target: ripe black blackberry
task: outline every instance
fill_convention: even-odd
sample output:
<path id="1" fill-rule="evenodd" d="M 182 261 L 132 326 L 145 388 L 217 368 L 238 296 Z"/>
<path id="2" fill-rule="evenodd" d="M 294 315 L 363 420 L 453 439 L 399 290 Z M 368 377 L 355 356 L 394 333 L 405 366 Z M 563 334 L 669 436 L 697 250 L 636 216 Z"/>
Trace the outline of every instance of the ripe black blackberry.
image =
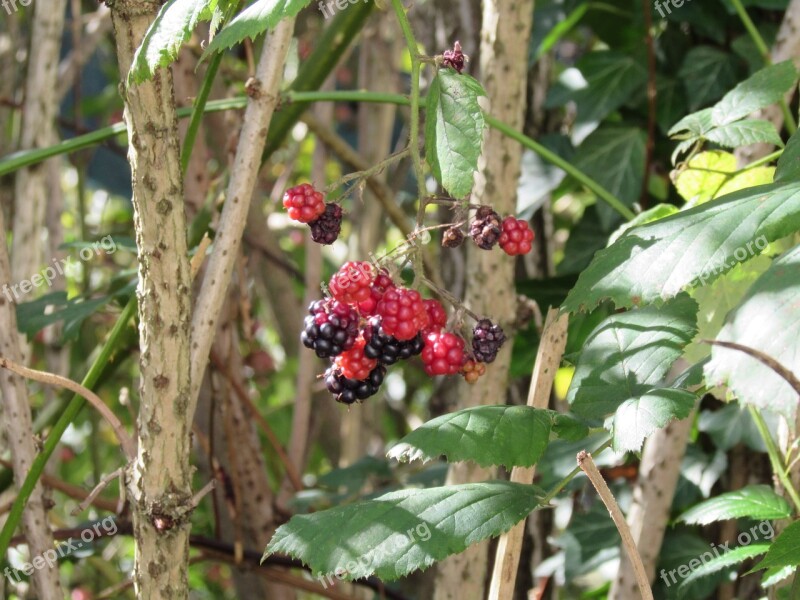
<path id="1" fill-rule="evenodd" d="M 337 240 L 341 230 L 342 212 L 341 206 L 335 203 L 328 203 L 323 214 L 315 220 L 309 223 L 312 238 L 314 242 L 325 245 L 329 245 Z"/>
<path id="2" fill-rule="evenodd" d="M 364 400 L 374 395 L 379 389 L 385 377 L 386 369 L 383 365 L 379 365 L 371 371 L 367 379 L 363 380 L 356 380 L 347 378 L 334 366 L 330 367 L 325 374 L 325 381 L 327 389 L 335 396 L 335 401 L 350 405 L 360 400 Z"/>
<path id="3" fill-rule="evenodd" d="M 479 362 L 490 363 L 494 361 L 500 348 L 501 348 L 506 339 L 502 328 L 498 325 L 493 324 L 491 320 L 487 319 L 482 319 L 476 323 L 473 329 L 473 335 L 472 344 L 474 357 Z"/>
<path id="4" fill-rule="evenodd" d="M 334 357 L 351 348 L 355 343 L 359 330 L 359 320 L 358 313 L 351 307 L 344 303 L 331 299 L 326 299 L 313 302 L 308 308 L 309 315 L 304 318 L 304 329 L 301 334 L 301 340 L 304 346 L 314 350 L 319 358 L 327 358 Z"/>
<path id="5" fill-rule="evenodd" d="M 502 230 L 502 226 L 500 216 L 489 206 L 480 206 L 476 212 L 475 219 L 470 227 L 470 235 L 477 246 L 486 250 L 490 250 L 498 243 Z"/>
<path id="6" fill-rule="evenodd" d="M 382 329 L 380 317 L 373 317 L 370 321 L 365 334 L 367 338 L 367 344 L 364 349 L 365 357 L 377 359 L 380 364 L 391 365 L 400 360 L 405 360 L 421 353 L 424 346 L 424 342 L 421 332 L 410 340 L 400 341 L 389 335 Z"/>

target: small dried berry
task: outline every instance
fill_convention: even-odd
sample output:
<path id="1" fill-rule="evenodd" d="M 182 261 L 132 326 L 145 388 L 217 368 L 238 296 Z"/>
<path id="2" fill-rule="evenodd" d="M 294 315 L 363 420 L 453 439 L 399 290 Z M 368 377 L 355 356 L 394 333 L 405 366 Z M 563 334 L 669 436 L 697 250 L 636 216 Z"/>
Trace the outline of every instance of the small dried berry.
<path id="1" fill-rule="evenodd" d="M 325 245 L 329 245 L 333 243 L 337 240 L 341 230 L 342 214 L 341 206 L 334 203 L 330 203 L 326 205 L 325 212 L 317 219 L 309 223 L 312 240 L 317 243 Z"/>
<path id="2" fill-rule="evenodd" d="M 472 341 L 473 353 L 477 361 L 485 363 L 490 363 L 494 361 L 498 352 L 506 340 L 505 334 L 500 326 L 493 324 L 491 320 L 487 319 L 482 319 L 476 323 L 473 329 L 473 337 Z"/>
<path id="3" fill-rule="evenodd" d="M 325 213 L 326 207 L 323 196 L 320 192 L 316 191 L 311 184 L 306 183 L 289 189 L 285 193 L 283 197 L 283 205 L 287 210 L 290 217 L 294 220 L 304 223 L 309 223 L 317 219 Z"/>
<path id="4" fill-rule="evenodd" d="M 517 219 L 512 216 L 507 216 L 502 223 L 502 233 L 499 239 L 499 243 L 504 252 L 512 256 L 526 254 L 531 251 L 534 234 L 527 221 Z"/>
<path id="5" fill-rule="evenodd" d="M 329 283 L 329 290 L 334 299 L 350 304 L 355 304 L 368 300 L 371 295 L 370 287 L 373 280 L 372 266 L 367 262 L 359 262 L 351 261 L 345 263 L 332 277 Z"/>
<path id="6" fill-rule="evenodd" d="M 490 250 L 498 243 L 502 230 L 501 222 L 499 215 L 489 206 L 480 206 L 476 212 L 475 219 L 470 227 L 470 235 L 477 246 L 485 250 Z"/>
<path id="7" fill-rule="evenodd" d="M 303 330 L 301 334 L 301 341 L 305 347 L 313 349 L 320 358 L 334 357 L 351 348 L 354 344 L 358 335 L 359 318 L 357 313 L 352 307 L 332 299 L 314 301 L 308 308 L 309 315 L 305 317 Z"/>
<path id="8" fill-rule="evenodd" d="M 465 65 L 466 58 L 462 51 L 460 43 L 461 42 L 455 41 L 453 50 L 445 50 L 443 54 L 443 66 L 454 68 L 460 75 Z"/>
<path id="9" fill-rule="evenodd" d="M 424 339 L 425 345 L 421 356 L 425 371 L 429 376 L 444 375 L 454 375 L 460 371 L 465 361 L 464 350 L 464 340 L 455 334 L 441 330 L 428 332 Z"/>
<path id="10" fill-rule="evenodd" d="M 449 228 L 443 233 L 442 244 L 443 247 L 454 248 L 458 247 L 464 242 L 465 235 L 459 227 L 454 226 Z"/>
<path id="11" fill-rule="evenodd" d="M 460 372 L 468 384 L 475 384 L 479 378 L 485 374 L 486 369 L 485 365 L 474 360 L 470 359 L 465 362 Z"/>

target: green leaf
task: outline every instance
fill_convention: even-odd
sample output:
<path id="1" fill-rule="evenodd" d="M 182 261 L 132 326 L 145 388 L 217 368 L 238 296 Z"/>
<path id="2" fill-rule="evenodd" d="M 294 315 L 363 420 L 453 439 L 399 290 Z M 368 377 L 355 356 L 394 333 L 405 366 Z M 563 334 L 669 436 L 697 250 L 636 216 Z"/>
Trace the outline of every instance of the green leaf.
<path id="1" fill-rule="evenodd" d="M 721 196 L 756 186 L 768 184 L 774 180 L 775 171 L 775 167 L 770 167 L 760 166 L 740 171 L 727 180 L 719 190 L 717 197 Z"/>
<path id="2" fill-rule="evenodd" d="M 640 128 L 604 126 L 597 129 L 585 139 L 576 152 L 573 162 L 577 168 L 593 179 L 628 206 L 632 206 L 641 194 L 645 163 L 646 136 Z M 599 208 L 601 212 L 605 207 L 614 214 L 612 209 L 603 204 Z"/>
<path id="3" fill-rule="evenodd" d="M 628 232 L 607 248 L 597 252 L 590 266 L 583 272 L 561 308 L 571 312 L 591 309 L 607 298 L 620 307 L 629 307 L 635 304 L 645 304 L 673 297 L 690 286 L 704 285 L 740 262 L 744 262 L 759 252 L 761 247 L 752 248 L 755 242 L 762 239 L 769 243 L 800 229 L 800 182 L 787 184 L 770 184 L 737 192 Z"/>
<path id="4" fill-rule="evenodd" d="M 297 515 L 278 529 L 266 549 L 264 557 L 277 552 L 297 558 L 310 567 L 314 575 L 339 575 L 348 580 L 375 575 L 385 581 L 397 579 L 417 569 L 423 569 L 482 540 L 499 535 L 507 531 L 537 507 L 544 494 L 534 486 L 497 481 L 423 489 L 410 489 L 388 493 L 372 500 L 363 501 L 306 515 Z"/>
<path id="5" fill-rule="evenodd" d="M 152 78 L 157 69 L 169 65 L 176 60 L 180 48 L 190 37 L 198 22 L 210 20 L 219 0 L 170 0 L 161 7 L 158 14 L 146 33 L 132 60 L 132 66 L 127 80 L 137 84 Z"/>
<path id="6" fill-rule="evenodd" d="M 684 390 L 670 389 L 653 389 L 636 398 L 632 398 L 622 403 L 617 409 L 613 418 L 613 446 L 615 451 L 625 451 L 638 452 L 641 448 L 644 440 L 657 430 L 664 427 L 674 420 L 686 418 L 692 411 L 696 398 L 695 394 Z"/>
<path id="7" fill-rule="evenodd" d="M 713 129 L 704 135 L 707 139 L 724 147 L 733 148 L 758 143 L 766 143 L 782 147 L 783 143 L 773 124 L 767 121 L 755 119 L 748 119 L 727 124 Z"/>
<path id="8" fill-rule="evenodd" d="M 267 30 L 274 28 L 279 22 L 285 18 L 296 16 L 303 8 L 309 4 L 310 0 L 256 0 L 240 13 L 219 31 L 202 55 L 200 61 L 204 60 L 211 54 L 230 48 L 248 38 L 254 39 Z"/>
<path id="9" fill-rule="evenodd" d="M 691 49 L 686 55 L 678 74 L 684 83 L 691 110 L 695 110 L 701 106 L 718 99 L 737 82 L 733 59 L 727 52 L 708 46 L 699 46 Z"/>
<path id="10" fill-rule="evenodd" d="M 473 78 L 465 74 L 460 75 L 451 69 L 441 69 L 431 84 L 427 97 L 425 133 L 426 158 L 436 179 L 453 197 L 462 198 L 471 191 L 481 149 L 485 124 L 478 98 L 487 95 L 481 85 Z"/>
<path id="11" fill-rule="evenodd" d="M 641 63 L 630 55 L 616 51 L 591 52 L 579 60 L 576 66 L 584 76 L 587 86 L 574 92 L 570 99 L 576 102 L 579 122 L 599 121 L 631 99 L 637 92 L 645 86 L 647 79 L 647 71 Z"/>
<path id="12" fill-rule="evenodd" d="M 786 147 L 780 157 L 777 164 L 777 169 L 775 173 L 775 182 L 788 182 L 800 180 L 800 131 L 791 136 L 788 141 Z"/>
<path id="13" fill-rule="evenodd" d="M 703 563 L 693 568 L 688 563 L 686 566 L 691 569 L 691 573 L 681 582 L 679 590 L 683 589 L 687 586 L 696 581 L 729 567 L 734 566 L 761 555 L 767 552 L 769 548 L 769 544 L 761 543 L 735 547 L 714 557 L 714 554 L 719 552 L 718 547 L 714 546 L 713 550 L 708 550 L 702 555 L 693 560 Z M 706 561 L 704 556 L 711 554 L 712 558 Z"/>
<path id="14" fill-rule="evenodd" d="M 400 440 L 388 453 L 387 457 L 402 460 L 432 460 L 444 455 L 449 462 L 473 461 L 482 466 L 501 465 L 508 467 L 519 466 L 531 466 L 537 462 L 547 446 L 555 413 L 526 406 L 481 406 L 443 415 L 425 423 Z"/>
<path id="15" fill-rule="evenodd" d="M 800 373 L 800 355 L 797 351 L 797 341 L 800 337 L 800 312 L 797 307 L 800 296 L 800 245 L 775 259 L 767 271 L 753 284 L 736 309 L 729 314 L 717 340 L 734 342 L 762 352 L 796 374 Z M 712 350 L 712 358 L 704 370 L 709 384 L 719 385 L 725 383 L 742 403 L 772 410 L 785 416 L 792 424 L 797 410 L 797 394 L 785 380 L 758 360 L 740 351 L 714 346 Z"/>
<path id="16" fill-rule="evenodd" d="M 713 127 L 712 120 L 712 108 L 707 108 L 697 112 L 691 113 L 679 121 L 669 130 L 668 135 L 673 136 L 685 131 L 690 133 L 697 137 L 701 137 Z"/>
<path id="17" fill-rule="evenodd" d="M 687 112 L 687 103 L 683 85 L 676 79 L 666 78 L 659 75 L 657 78 L 657 98 L 656 113 L 657 123 L 662 132 L 666 134 L 670 131 L 670 127 Z"/>
<path id="18" fill-rule="evenodd" d="M 800 565 L 800 521 L 794 521 L 779 534 L 772 543 L 767 554 L 762 561 L 751 570 L 752 572 L 766 568 L 770 568 L 792 566 Z"/>
<path id="19" fill-rule="evenodd" d="M 706 202 L 717 196 L 722 186 L 729 177 L 726 173 L 731 173 L 737 169 L 737 161 L 735 155 L 723 151 L 716 150 L 700 153 L 691 159 L 684 169 L 680 171 L 675 181 L 676 190 L 686 201 L 698 205 Z"/>
<path id="20" fill-rule="evenodd" d="M 671 204 L 657 204 L 651 208 L 638 214 L 631 220 L 620 226 L 609 238 L 609 243 L 613 243 L 622 235 L 629 230 L 641 225 L 657 221 L 678 212 L 678 208 Z"/>
<path id="21" fill-rule="evenodd" d="M 746 80 L 740 83 L 722 98 L 713 109 L 712 118 L 714 126 L 720 126 L 728 124 L 743 118 L 760 109 L 780 101 L 783 97 L 793 86 L 797 79 L 797 71 L 791 60 L 787 60 L 778 64 L 772 65 L 760 70 Z"/>
<path id="22" fill-rule="evenodd" d="M 567 399 L 576 415 L 586 418 L 600 418 L 614 412 L 626 400 L 640 397 L 662 382 L 664 376 L 696 332 L 696 320 L 697 305 L 692 299 L 684 295 L 660 307 L 650 306 L 610 316 L 593 331 L 581 351 Z"/>
<path id="23" fill-rule="evenodd" d="M 724 493 L 698 504 L 678 517 L 678 521 L 683 521 L 691 525 L 707 525 L 713 522 L 731 519 L 748 518 L 755 520 L 771 520 L 789 518 L 792 512 L 791 508 L 786 500 L 774 492 L 768 485 L 752 485 L 730 492 Z"/>

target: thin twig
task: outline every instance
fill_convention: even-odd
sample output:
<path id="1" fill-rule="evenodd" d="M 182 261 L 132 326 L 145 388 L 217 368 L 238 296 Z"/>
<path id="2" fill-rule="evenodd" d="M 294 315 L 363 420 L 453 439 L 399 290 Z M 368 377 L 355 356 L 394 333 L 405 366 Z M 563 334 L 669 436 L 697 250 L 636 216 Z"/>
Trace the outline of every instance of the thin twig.
<path id="1" fill-rule="evenodd" d="M 577 454 L 577 462 L 579 467 L 587 476 L 595 488 L 606 507 L 621 536 L 623 545 L 631 561 L 641 596 L 645 600 L 653 600 L 653 595 L 641 557 L 637 549 L 628 525 L 623 514 L 604 479 L 596 466 L 589 453 L 584 450 Z"/>
<path id="2" fill-rule="evenodd" d="M 127 434 L 118 418 L 96 394 L 78 383 L 64 377 L 50 373 L 27 368 L 12 361 L 5 357 L 0 357 L 0 367 L 5 368 L 25 378 L 51 385 L 67 389 L 85 398 L 101 415 L 113 429 L 119 441 L 124 454 L 129 461 L 134 460 L 136 455 L 136 447 L 132 438 Z"/>
<path id="3" fill-rule="evenodd" d="M 124 468 L 120 467 L 102 478 L 100 482 L 95 487 L 77 507 L 70 513 L 75 516 L 87 509 L 91 505 L 93 504 L 96 497 L 112 482 L 123 474 Z"/>
<path id="4" fill-rule="evenodd" d="M 651 0 L 642 0 L 644 16 L 645 36 L 647 51 L 648 79 L 647 84 L 647 92 L 648 108 L 646 154 L 640 199 L 640 203 L 643 209 L 648 208 L 648 196 L 650 173 L 655 147 L 657 95 L 656 72 L 656 60 L 652 30 L 653 26 Z"/>
<path id="5" fill-rule="evenodd" d="M 705 343 L 739 351 L 749 355 L 764 364 L 788 383 L 799 396 L 800 394 L 800 379 L 791 371 L 782 365 L 773 358 L 766 354 L 760 351 L 737 343 L 718 340 L 702 340 Z"/>
<path id="6" fill-rule="evenodd" d="M 217 479 L 212 479 L 194 495 L 191 501 L 191 505 L 192 509 L 196 508 L 205 496 L 211 492 L 216 487 L 217 483 Z"/>

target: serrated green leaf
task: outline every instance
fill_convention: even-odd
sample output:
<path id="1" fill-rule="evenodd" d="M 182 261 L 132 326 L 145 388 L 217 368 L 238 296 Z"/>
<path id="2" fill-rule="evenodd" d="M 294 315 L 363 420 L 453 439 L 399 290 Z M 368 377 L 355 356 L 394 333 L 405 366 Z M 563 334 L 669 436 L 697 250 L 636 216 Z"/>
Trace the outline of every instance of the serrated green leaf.
<path id="1" fill-rule="evenodd" d="M 218 32 L 201 57 L 201 61 L 205 60 L 209 55 L 232 47 L 247 38 L 254 39 L 266 31 L 272 29 L 283 19 L 295 16 L 309 4 L 310 0 L 256 0 L 241 12 Z"/>
<path id="2" fill-rule="evenodd" d="M 783 143 L 773 124 L 767 121 L 755 119 L 747 119 L 727 124 L 710 130 L 704 135 L 708 140 L 727 148 L 733 148 L 758 143 L 766 143 L 782 147 Z"/>
<path id="3" fill-rule="evenodd" d="M 775 182 L 788 182 L 800 180 L 800 132 L 791 135 L 783 152 L 778 160 L 777 167 L 775 174 Z"/>
<path id="4" fill-rule="evenodd" d="M 800 182 L 760 186 L 734 193 L 628 232 L 607 248 L 597 252 L 590 266 L 582 274 L 561 308 L 571 312 L 590 309 L 608 298 L 619 307 L 629 307 L 635 304 L 646 304 L 673 297 L 686 288 L 708 283 L 740 262 L 744 262 L 759 252 L 751 252 L 757 240 L 773 241 L 800 230 Z"/>
<path id="5" fill-rule="evenodd" d="M 547 445 L 555 413 L 526 406 L 481 406 L 443 415 L 425 423 L 400 440 L 388 453 L 387 457 L 402 460 L 432 460 L 444 455 L 449 462 L 472 461 L 482 466 L 501 465 L 508 467 L 519 466 L 531 466 L 539 460 Z"/>
<path id="6" fill-rule="evenodd" d="M 734 491 L 721 494 L 697 505 L 680 515 L 677 520 L 693 525 L 707 525 L 713 522 L 731 519 L 746 518 L 757 520 L 771 520 L 789 518 L 792 511 L 787 501 L 765 485 L 752 485 Z"/>
<path id="7" fill-rule="evenodd" d="M 760 109 L 780 101 L 783 97 L 792 87 L 797 79 L 797 71 L 791 59 L 783 62 L 763 68 L 746 80 L 740 83 L 723 97 L 713 109 L 712 118 L 714 126 L 722 126 L 743 118 Z"/>
<path id="8" fill-rule="evenodd" d="M 713 556 L 720 551 L 716 548 L 706 551 L 702 557 L 697 557 L 695 560 L 703 563 L 692 570 L 690 566 L 691 572 L 680 584 L 679 590 L 684 589 L 694 582 L 729 567 L 734 566 L 761 555 L 767 552 L 769 548 L 769 544 L 761 543 L 732 548 L 732 549 L 717 556 Z M 709 554 L 713 557 L 706 561 L 704 557 Z"/>
<path id="9" fill-rule="evenodd" d="M 572 442 L 585 439 L 589 434 L 589 428 L 585 423 L 569 414 L 555 413 L 553 421 L 552 430 L 560 439 Z"/>
<path id="10" fill-rule="evenodd" d="M 671 204 L 658 204 L 651 208 L 638 214 L 631 220 L 620 226 L 609 238 L 609 244 L 613 243 L 623 234 L 629 230 L 641 225 L 643 225 L 660 220 L 678 212 L 678 208 Z"/>
<path id="11" fill-rule="evenodd" d="M 767 568 L 776 568 L 800 565 L 800 521 L 794 521 L 779 534 L 772 543 L 767 554 L 762 561 L 750 571 L 753 572 Z"/>
<path id="12" fill-rule="evenodd" d="M 627 400 L 618 407 L 613 418 L 613 446 L 615 451 L 639 452 L 646 438 L 659 429 L 665 427 L 672 421 L 688 417 L 694 406 L 696 398 L 696 394 L 683 390 L 664 388 L 666 389 L 652 389 L 638 397 Z"/>
<path id="13" fill-rule="evenodd" d="M 696 320 L 697 305 L 692 299 L 684 295 L 660 307 L 650 306 L 610 316 L 593 331 L 581 351 L 567 398 L 576 415 L 587 418 L 600 418 L 612 413 L 625 401 L 643 395 L 662 382 L 664 376 L 696 332 Z"/>
<path id="14" fill-rule="evenodd" d="M 800 337 L 800 313 L 798 301 L 800 297 L 800 246 L 796 246 L 773 261 L 769 269 L 752 285 L 737 308 L 728 315 L 726 322 L 716 339 L 723 341 L 731 341 L 762 352 L 769 356 L 794 373 L 800 373 L 800 354 L 797 350 L 797 341 Z M 758 360 L 740 351 L 714 346 L 712 350 L 712 359 L 705 368 L 706 379 L 711 384 L 719 385 L 726 383 L 742 403 L 772 410 L 785 416 L 792 424 L 797 410 L 797 394 L 785 380 Z"/>
<path id="15" fill-rule="evenodd" d="M 737 161 L 735 155 L 723 151 L 715 150 L 697 154 L 687 164 L 685 169 L 681 170 L 675 181 L 676 190 L 686 201 L 698 205 L 714 198 L 730 175 L 725 173 L 731 173 L 737 169 Z"/>
<path id="16" fill-rule="evenodd" d="M 683 118 L 674 125 L 668 132 L 668 136 L 674 136 L 682 132 L 687 131 L 697 137 L 701 137 L 713 127 L 712 120 L 712 108 L 708 108 L 692 113 Z"/>
<path id="17" fill-rule="evenodd" d="M 436 179 L 453 197 L 462 198 L 471 191 L 481 149 L 485 124 L 478 98 L 486 95 L 481 85 L 473 78 L 465 74 L 460 75 L 452 69 L 441 69 L 431 84 L 427 98 L 425 132 L 427 161 Z"/>
<path id="18" fill-rule="evenodd" d="M 152 78 L 157 69 L 169 65 L 176 60 L 180 48 L 190 37 L 198 22 L 210 20 L 217 6 L 218 0 L 169 0 L 161 8 L 155 19 L 148 29 L 132 60 L 132 66 L 127 80 L 137 84 Z"/>
<path id="19" fill-rule="evenodd" d="M 573 161 L 576 167 L 597 182 L 627 206 L 631 206 L 640 197 L 645 165 L 646 136 L 640 128 L 604 126 L 597 129 L 585 139 L 576 152 Z M 604 203 L 598 206 L 602 219 L 604 210 L 610 211 L 605 217 L 616 213 Z M 607 217 L 604 224 L 609 222 Z"/>
<path id="20" fill-rule="evenodd" d="M 297 515 L 278 529 L 266 549 L 264 557 L 277 552 L 297 558 L 310 567 L 314 575 L 340 575 L 349 580 L 375 575 L 385 581 L 394 580 L 464 550 L 468 546 L 507 531 L 537 507 L 544 494 L 535 486 L 496 481 L 423 489 L 410 489 L 388 493 L 372 500 L 358 502 L 306 515 Z"/>
<path id="21" fill-rule="evenodd" d="M 694 110 L 703 105 L 718 99 L 736 83 L 736 73 L 733 59 L 727 52 L 708 46 L 698 46 L 691 49 L 686 55 L 678 74 L 684 83 L 689 101 L 690 109 Z"/>
<path id="22" fill-rule="evenodd" d="M 647 83 L 647 72 L 643 64 L 628 54 L 616 51 L 591 52 L 579 60 L 576 66 L 584 76 L 587 86 L 572 93 L 569 98 L 577 104 L 577 118 L 579 122 L 599 121 L 628 101 Z"/>

